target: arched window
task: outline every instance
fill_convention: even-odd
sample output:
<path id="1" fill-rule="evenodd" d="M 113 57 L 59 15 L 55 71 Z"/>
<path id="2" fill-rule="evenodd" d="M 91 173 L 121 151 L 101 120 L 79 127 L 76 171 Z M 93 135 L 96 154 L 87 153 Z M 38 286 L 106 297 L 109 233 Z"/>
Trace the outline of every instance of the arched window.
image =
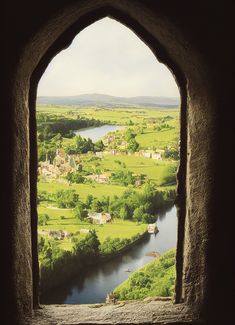
<path id="1" fill-rule="evenodd" d="M 231 182 L 232 160 L 219 159 L 226 156 L 233 146 L 232 140 L 233 132 L 231 105 L 232 81 L 232 48 L 228 37 L 232 21 L 227 4 L 222 6 L 205 2 L 192 2 L 189 7 L 185 0 L 182 4 L 159 1 L 130 1 L 96 0 L 84 1 L 62 1 L 55 4 L 35 2 L 26 7 L 25 3 L 15 4 L 14 11 L 6 4 L 5 29 L 9 38 L 3 48 L 6 63 L 3 67 L 4 84 L 1 99 L 4 116 L 2 123 L 4 131 L 1 139 L 4 150 L 2 174 L 4 190 L 2 196 L 5 214 L 0 227 L 4 230 L 1 237 L 2 276 L 1 291 L 5 293 L 3 313 L 9 323 L 14 324 L 24 323 L 26 318 L 32 311 L 32 297 L 35 308 L 38 306 L 38 289 L 36 199 L 37 162 L 35 106 L 37 84 L 51 59 L 64 48 L 68 46 L 76 34 L 91 23 L 106 16 L 112 17 L 130 28 L 150 47 L 153 52 L 173 73 L 179 86 L 181 94 L 181 125 L 180 156 L 181 162 L 178 175 L 178 220 L 177 271 L 176 304 L 154 302 L 148 305 L 135 305 L 112 309 L 113 313 L 104 312 L 107 321 L 112 322 L 115 314 L 119 323 L 131 322 L 134 313 L 136 322 L 187 322 L 192 323 L 200 318 L 216 322 L 234 318 L 232 299 L 217 299 L 231 293 L 230 285 L 234 283 L 234 267 L 231 262 L 226 269 L 226 276 L 221 284 L 221 275 L 224 271 L 224 260 L 229 261 L 231 252 L 227 247 L 233 247 L 233 239 L 232 214 L 229 205 L 234 197 L 227 189 Z M 101 320 L 103 312 L 88 307 L 71 309 L 61 306 L 38 311 L 39 317 L 66 320 L 74 314 L 80 322 L 87 321 Z M 8 30 L 8 23 L 17 22 L 15 33 L 19 30 L 16 36 Z M 221 216 L 226 216 L 226 224 L 221 222 Z M 223 115 L 227 107 L 229 113 Z M 222 65 L 220 57 L 225 58 Z"/>

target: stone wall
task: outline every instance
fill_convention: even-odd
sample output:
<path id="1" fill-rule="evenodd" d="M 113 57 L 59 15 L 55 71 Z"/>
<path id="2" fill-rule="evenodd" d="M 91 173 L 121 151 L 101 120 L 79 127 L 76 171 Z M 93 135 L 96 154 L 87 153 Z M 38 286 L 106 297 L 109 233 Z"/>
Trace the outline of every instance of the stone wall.
<path id="1" fill-rule="evenodd" d="M 38 276 L 36 226 L 36 163 L 35 100 L 37 83 L 51 59 L 64 48 L 68 46 L 76 34 L 85 27 L 98 19 L 109 15 L 131 28 L 151 49 L 158 58 L 162 62 L 172 71 L 179 86 L 182 98 L 181 111 L 181 165 L 178 176 L 179 183 L 178 191 L 179 234 L 178 249 L 176 298 L 177 302 L 184 300 L 187 306 L 208 323 L 231 321 L 234 317 L 233 313 L 234 287 L 234 264 L 233 191 L 229 189 L 234 185 L 234 161 L 232 155 L 234 148 L 234 62 L 232 1 L 194 0 L 190 1 L 150 0 L 76 0 L 48 1 L 44 0 L 26 1 L 9 1 L 2 4 L 4 15 L 0 21 L 3 36 L 1 50 L 2 60 L 1 77 L 0 115 L 1 130 L 0 145 L 2 150 L 1 161 L 1 228 L 0 245 L 1 271 L 0 284 L 3 310 L 1 316 L 7 320 L 3 324 L 24 324 L 31 313 L 33 305 L 37 307 L 38 285 Z M 133 324 L 137 320 L 133 317 Z"/>

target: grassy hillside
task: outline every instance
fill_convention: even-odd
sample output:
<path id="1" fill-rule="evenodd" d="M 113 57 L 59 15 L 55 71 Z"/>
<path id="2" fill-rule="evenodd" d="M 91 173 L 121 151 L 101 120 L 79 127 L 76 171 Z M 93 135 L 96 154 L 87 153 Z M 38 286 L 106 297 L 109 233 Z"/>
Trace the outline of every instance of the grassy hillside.
<path id="1" fill-rule="evenodd" d="M 104 108 L 84 107 L 62 106 L 58 106 L 54 105 L 50 106 L 42 106 L 38 105 L 37 108 L 37 113 L 45 113 L 49 115 L 65 116 L 68 118 L 77 118 L 77 116 L 89 118 L 93 118 L 107 122 L 111 122 L 115 124 L 119 124 L 123 125 L 128 124 L 130 120 L 136 125 L 144 123 L 148 123 L 148 118 L 155 118 L 157 119 L 162 118 L 168 115 L 174 118 L 179 119 L 179 109 L 177 108 L 171 109 L 165 108 L 156 108 L 152 109 L 148 108 Z"/>
<path id="2" fill-rule="evenodd" d="M 172 296 L 174 292 L 175 274 L 175 249 L 171 249 L 162 255 L 160 258 L 149 263 L 145 266 L 132 274 L 131 274 L 129 278 L 115 289 L 114 292 L 117 296 L 119 300 L 131 300 L 135 299 L 139 300 L 143 299 L 147 297 L 162 296 L 164 297 L 168 296 Z"/>

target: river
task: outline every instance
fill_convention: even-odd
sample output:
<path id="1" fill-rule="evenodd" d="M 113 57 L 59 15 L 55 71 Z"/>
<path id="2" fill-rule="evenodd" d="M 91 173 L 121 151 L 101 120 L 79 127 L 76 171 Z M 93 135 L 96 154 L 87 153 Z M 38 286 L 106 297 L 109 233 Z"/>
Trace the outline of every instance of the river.
<path id="1" fill-rule="evenodd" d="M 116 125 L 112 125 L 106 124 L 98 127 L 94 127 L 86 128 L 75 132 L 73 133 L 78 134 L 85 138 L 89 138 L 88 137 L 94 142 L 95 142 L 103 138 L 107 133 L 116 131 L 117 130 L 121 130 L 125 128 L 124 126 Z"/>
<path id="2" fill-rule="evenodd" d="M 156 235 L 153 234 L 148 236 L 145 240 L 137 244 L 121 256 L 116 257 L 99 265 L 95 265 L 83 275 L 79 274 L 76 278 L 71 279 L 64 285 L 47 293 L 46 297 L 42 297 L 41 303 L 48 304 L 75 304 L 98 303 L 104 302 L 107 294 L 113 290 L 118 285 L 128 278 L 131 273 L 124 271 L 128 269 L 132 272 L 143 266 L 147 263 L 153 260 L 153 258 L 145 255 L 147 253 L 153 251 L 157 251 L 161 254 L 170 249 L 176 247 L 177 227 L 176 209 L 174 205 L 169 211 L 158 216 L 157 224 L 159 231 Z"/>

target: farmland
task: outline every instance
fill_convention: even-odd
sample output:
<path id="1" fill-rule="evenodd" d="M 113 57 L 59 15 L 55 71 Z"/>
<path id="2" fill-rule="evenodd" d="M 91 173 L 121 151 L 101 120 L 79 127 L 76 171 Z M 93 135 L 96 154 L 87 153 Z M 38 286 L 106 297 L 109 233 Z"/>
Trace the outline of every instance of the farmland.
<path id="1" fill-rule="evenodd" d="M 38 157 L 39 161 L 38 178 L 38 222 L 39 244 L 39 261 L 41 269 L 41 290 L 46 290 L 61 283 L 67 278 L 89 266 L 91 255 L 94 261 L 98 262 L 100 257 L 109 256 L 134 243 L 146 232 L 148 224 L 155 222 L 158 214 L 172 206 L 174 202 L 176 181 L 175 175 L 178 164 L 179 122 L 179 111 L 175 109 L 129 108 L 112 108 L 41 106 L 37 108 L 38 134 Z M 83 138 L 79 133 L 85 127 L 88 138 Z M 100 129 L 105 129 L 105 135 L 98 137 Z M 101 218 L 109 218 L 109 222 L 101 222 Z M 95 138 L 88 137 L 95 133 Z M 70 267 L 66 268 L 68 262 Z"/>
<path id="2" fill-rule="evenodd" d="M 129 128 L 134 130 L 136 140 L 139 145 L 139 150 L 147 150 L 162 149 L 168 146 L 177 147 L 179 134 L 179 122 L 178 124 L 179 113 L 178 109 L 124 108 L 106 108 L 59 106 L 39 106 L 37 109 L 37 114 L 42 120 L 61 121 L 65 120 L 92 119 L 105 123 L 123 125 L 124 130 L 119 130 L 114 133 L 116 137 L 124 137 L 125 130 Z M 39 229 L 56 230 L 63 229 L 74 233 L 78 233 L 80 228 L 85 226 L 86 222 L 78 219 L 74 216 L 73 209 L 67 209 L 63 210 L 56 208 L 56 203 L 54 197 L 58 191 L 65 190 L 73 190 L 79 195 L 79 199 L 84 203 L 88 195 L 92 195 L 95 199 L 101 199 L 106 196 L 112 198 L 115 196 L 120 197 L 128 188 L 133 189 L 133 185 L 123 186 L 123 184 L 110 183 L 110 182 L 102 184 L 96 182 L 88 183 L 69 183 L 62 177 L 51 179 L 39 176 L 38 193 L 47 193 L 51 201 L 41 200 L 38 209 L 39 215 L 44 214 L 48 215 L 49 219 L 46 225 L 39 225 Z M 145 182 L 153 182 L 157 186 L 159 190 L 174 189 L 175 185 L 167 184 L 165 180 L 169 174 L 176 170 L 177 166 L 177 161 L 173 159 L 154 160 L 133 153 L 128 155 L 124 152 L 121 152 L 116 155 L 108 154 L 99 158 L 93 153 L 89 152 L 78 156 L 80 164 L 86 168 L 90 173 L 94 173 L 98 170 L 99 173 L 116 173 L 124 169 L 130 172 L 134 175 L 144 175 Z M 137 233 L 142 232 L 145 226 L 139 231 L 140 226 L 131 221 L 121 220 L 115 220 L 110 224 L 97 228 L 97 235 L 102 242 L 107 234 L 110 236 L 117 235 L 128 238 Z M 63 137 L 60 141 L 60 145 L 67 150 L 69 146 L 75 145 L 75 137 L 69 138 Z M 57 244 L 64 249 L 71 249 L 71 243 L 64 241 Z M 117 227 L 121 227 L 121 224 L 125 225 L 126 231 L 117 232 Z M 142 192 L 142 186 L 137 186 L 134 190 L 138 192 Z M 90 224 L 88 229 L 96 227 Z M 84 235 L 78 235 L 82 238 Z"/>

